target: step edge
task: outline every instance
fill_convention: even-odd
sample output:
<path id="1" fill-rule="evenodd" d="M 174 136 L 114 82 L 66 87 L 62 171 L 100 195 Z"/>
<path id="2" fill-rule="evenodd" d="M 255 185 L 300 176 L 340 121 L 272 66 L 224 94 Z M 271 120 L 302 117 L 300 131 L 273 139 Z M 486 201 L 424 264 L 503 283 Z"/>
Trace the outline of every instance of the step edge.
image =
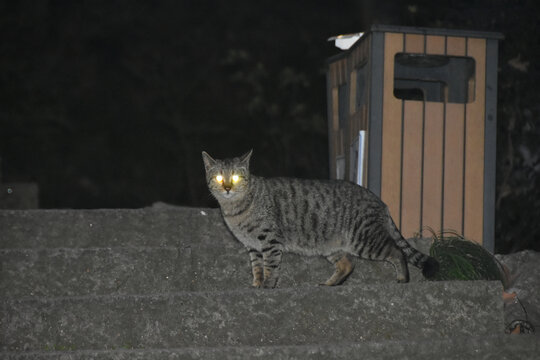
<path id="1" fill-rule="evenodd" d="M 27 356 L 46 355 L 51 357 L 71 354 L 75 355 L 96 354 L 147 354 L 155 352 L 184 353 L 196 351 L 211 351 L 222 352 L 230 350 L 263 350 L 292 349 L 307 350 L 315 348 L 320 350 L 331 349 L 337 349 L 345 347 L 382 346 L 412 344 L 442 345 L 446 344 L 451 345 L 455 343 L 477 343 L 495 341 L 505 347 L 510 342 L 516 342 L 534 345 L 533 349 L 540 349 L 540 334 L 532 334 L 508 335 L 500 332 L 500 334 L 486 335 L 473 337 L 469 336 L 462 336 L 435 338 L 418 337 L 418 338 L 386 340 L 370 340 L 354 342 L 336 342 L 305 344 L 292 345 L 290 344 L 281 344 L 254 346 L 255 345 L 221 346 L 195 346 L 168 348 L 136 348 L 128 349 L 124 348 L 114 349 L 92 349 L 70 350 L 42 350 L 20 351 L 0 351 L 0 357 L 3 355 L 23 355 Z"/>
<path id="2" fill-rule="evenodd" d="M 136 294 L 114 294 L 92 295 L 63 296 L 51 297 L 34 297 L 30 296 L 20 297 L 10 297 L 0 296 L 0 302 L 7 303 L 46 302 L 57 302 L 95 300 L 126 300 L 130 299 L 137 300 L 141 299 L 156 300 L 161 300 L 184 296 L 206 295 L 210 294 L 224 296 L 228 294 L 254 294 L 261 295 L 265 293 L 269 295 L 274 295 L 296 293 L 301 290 L 326 292 L 331 293 L 349 291 L 373 291 L 377 289 L 381 292 L 384 288 L 393 287 L 400 287 L 404 289 L 408 288 L 417 292 L 417 287 L 431 287 L 430 285 L 437 287 L 452 287 L 460 285 L 464 285 L 468 288 L 482 286 L 488 289 L 499 287 L 502 295 L 503 286 L 498 280 L 452 281 L 430 281 L 426 280 L 417 282 L 401 283 L 389 282 L 374 284 L 366 284 L 344 285 L 335 287 L 331 287 L 314 285 L 304 285 L 293 287 L 269 289 L 262 289 L 250 287 L 242 288 L 236 288 L 228 290 L 202 290 L 190 291 L 188 290 L 164 293 Z"/>

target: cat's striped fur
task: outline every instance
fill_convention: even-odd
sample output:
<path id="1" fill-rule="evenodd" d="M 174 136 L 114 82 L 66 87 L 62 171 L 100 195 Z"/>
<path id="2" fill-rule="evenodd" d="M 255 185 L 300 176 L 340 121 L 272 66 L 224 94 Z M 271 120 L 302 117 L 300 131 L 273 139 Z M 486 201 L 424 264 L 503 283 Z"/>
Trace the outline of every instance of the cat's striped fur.
<path id="1" fill-rule="evenodd" d="M 249 171 L 250 152 L 239 158 L 216 160 L 203 151 L 207 184 L 212 194 L 219 202 L 224 220 L 237 239 L 245 245 L 249 253 L 252 266 L 253 287 L 275 287 L 279 277 L 279 270 L 283 252 L 292 252 L 296 254 L 324 256 L 337 267 L 331 278 L 326 281 L 325 285 L 337 285 L 343 282 L 354 268 L 348 256 L 352 255 L 367 259 L 388 261 L 395 266 L 398 282 L 407 282 L 409 278 L 407 262 L 422 269 L 426 278 L 431 276 L 438 270 L 438 263 L 432 258 L 419 252 L 410 246 L 397 229 L 384 203 L 370 191 L 351 182 L 331 180 L 305 180 L 286 178 L 264 178 L 251 175 Z"/>

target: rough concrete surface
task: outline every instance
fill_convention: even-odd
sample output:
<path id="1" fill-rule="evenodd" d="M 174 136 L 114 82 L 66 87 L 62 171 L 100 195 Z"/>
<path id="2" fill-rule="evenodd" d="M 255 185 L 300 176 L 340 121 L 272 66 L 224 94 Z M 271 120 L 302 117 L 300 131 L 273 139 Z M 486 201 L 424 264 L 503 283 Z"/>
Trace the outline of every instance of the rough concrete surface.
<path id="1" fill-rule="evenodd" d="M 0 250 L 0 260 L 3 266 L 3 275 L 0 281 L 0 292 L 6 297 L 25 297 L 43 296 L 47 297 L 93 295 L 163 293 L 172 291 L 189 290 L 189 279 L 192 278 L 191 259 L 190 253 L 175 247 L 154 247 L 150 248 L 94 248 L 78 249 L 66 248 L 44 249 Z"/>
<path id="2" fill-rule="evenodd" d="M 122 294 L 138 294 L 156 292 L 223 290 L 234 288 L 249 288 L 251 283 L 251 271 L 247 254 L 241 245 L 235 243 L 229 251 L 224 251 L 223 247 L 212 247 L 206 248 L 194 245 L 190 247 L 98 248 L 75 249 L 67 248 L 41 249 L 16 249 L 0 250 L 0 260 L 3 265 L 3 275 L 0 281 L 0 293 L 7 297 L 20 296 L 56 296 Z M 333 266 L 322 258 L 304 258 L 291 254 L 285 254 L 279 287 L 285 287 L 305 285 L 316 285 L 325 281 L 333 273 Z M 343 286 L 389 282 L 394 282 L 394 269 L 390 264 L 363 260 L 356 260 L 355 270 Z M 422 277 L 419 271 L 413 267 L 411 277 L 413 282 L 421 281 Z"/>
<path id="3" fill-rule="evenodd" d="M 221 292 L 187 292 L 164 295 L 46 298 L 3 301 L 2 338 L 3 350 L 37 350 L 59 346 L 78 349 L 108 349 L 116 347 L 161 348 L 194 346 L 259 345 L 286 345 L 383 339 L 431 338 L 450 337 L 456 334 L 485 335 L 503 331 L 502 304 L 500 297 L 501 288 L 498 282 L 471 282 L 463 284 L 449 282 L 412 284 L 389 284 L 341 287 L 313 287 L 278 289 L 252 289 Z"/>
<path id="4" fill-rule="evenodd" d="M 494 336 L 474 337 L 468 336 L 449 339 L 438 339 L 420 340 L 414 339 L 395 341 L 368 341 L 353 343 L 318 344 L 281 346 L 239 346 L 217 347 L 194 347 L 171 349 L 138 349 L 96 350 L 48 351 L 5 354 L 5 360 L 80 360 L 84 359 L 105 360 L 187 360 L 204 359 L 208 360 L 295 359 L 325 360 L 330 359 L 415 360 L 456 360 L 495 359 L 499 360 L 512 359 L 535 359 L 540 351 L 540 343 L 530 336 L 513 336 L 498 335 Z"/>
<path id="5" fill-rule="evenodd" d="M 191 239 L 198 239 L 204 236 L 218 239 L 225 228 L 218 209 L 203 209 L 178 207 L 165 210 L 152 208 L 134 209 L 62 210 L 0 210 L 0 243 L 2 249 L 55 248 L 146 247 L 173 246 L 182 247 L 184 243 L 191 244 Z"/>
<path id="6" fill-rule="evenodd" d="M 151 208 L 130 210 L 0 210 L 0 359 L 246 359 L 257 358 L 296 359 L 357 358 L 460 358 L 528 358 L 538 350 L 538 337 L 502 336 L 504 324 L 500 284 L 495 282 L 425 282 L 417 268 L 411 268 L 411 284 L 395 284 L 394 268 L 386 263 L 357 260 L 355 271 L 342 287 L 331 288 L 315 286 L 331 275 L 333 268 L 326 260 L 285 254 L 279 289 L 250 289 L 251 277 L 248 256 L 240 243 L 233 238 L 222 221 L 218 210 L 160 206 Z M 534 320 L 538 310 L 539 258 L 536 252 L 500 258 L 517 275 L 512 285 Z M 414 245 L 426 252 L 429 244 L 421 241 Z M 507 305 L 506 314 L 513 308 Z"/>
<path id="7" fill-rule="evenodd" d="M 6 296 L 63 296 L 93 294 L 136 294 L 158 292 L 221 290 L 250 287 L 251 281 L 251 271 L 246 250 L 229 232 L 216 209 L 193 209 L 180 208 L 163 211 L 152 209 L 122 210 L 38 211 L 0 211 L 0 259 L 3 265 L 3 275 L 0 281 L 0 291 Z M 315 285 L 323 282 L 333 273 L 333 266 L 322 257 L 303 257 L 292 254 L 284 254 L 280 287 Z M 389 263 L 354 259 L 356 266 L 346 285 L 370 284 L 395 281 L 395 270 Z M 418 269 L 410 266 L 411 281 L 422 281 L 423 277 Z"/>
<path id="8" fill-rule="evenodd" d="M 508 325 L 512 321 L 517 319 L 530 321 L 536 329 L 536 332 L 540 333 L 540 253 L 529 250 L 507 255 L 497 255 L 496 257 L 507 267 L 510 272 L 510 282 L 507 286 L 506 291 L 510 293 L 515 292 L 518 298 L 513 302 L 505 305 L 505 321 Z"/>

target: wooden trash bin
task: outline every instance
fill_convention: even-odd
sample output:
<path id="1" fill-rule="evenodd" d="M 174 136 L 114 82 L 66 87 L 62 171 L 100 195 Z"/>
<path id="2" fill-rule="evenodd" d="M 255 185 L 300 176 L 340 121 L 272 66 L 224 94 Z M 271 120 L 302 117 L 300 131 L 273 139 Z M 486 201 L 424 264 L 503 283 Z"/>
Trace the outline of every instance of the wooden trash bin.
<path id="1" fill-rule="evenodd" d="M 412 237 L 427 226 L 436 231 L 453 230 L 493 251 L 494 242 L 497 68 L 498 42 L 502 37 L 500 33 L 373 25 L 352 47 L 329 60 L 327 78 L 329 134 L 330 177 L 351 180 L 362 184 L 381 197 L 388 206 L 395 221 L 405 237 Z"/>

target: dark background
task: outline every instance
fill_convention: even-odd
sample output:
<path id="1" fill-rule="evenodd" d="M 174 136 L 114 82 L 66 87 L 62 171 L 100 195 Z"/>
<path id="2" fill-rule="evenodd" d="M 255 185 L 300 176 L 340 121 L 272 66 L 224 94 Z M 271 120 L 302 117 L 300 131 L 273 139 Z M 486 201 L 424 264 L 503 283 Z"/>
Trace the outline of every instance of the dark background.
<path id="1" fill-rule="evenodd" d="M 503 32 L 499 55 L 496 252 L 508 252 L 528 248 L 540 250 L 540 183 L 540 127 L 539 65 L 540 1 L 497 0 L 405 1 L 174 1 L 107 0 L 85 1 L 0 1 L 0 155 L 4 182 L 37 181 L 40 189 L 40 205 L 45 208 L 143 207 L 158 201 L 191 206 L 215 206 L 206 189 L 200 152 L 204 149 L 217 157 L 235 156 L 254 148 L 253 169 L 259 175 L 322 178 L 328 177 L 325 60 L 339 51 L 327 37 L 364 30 L 374 23 Z"/>

